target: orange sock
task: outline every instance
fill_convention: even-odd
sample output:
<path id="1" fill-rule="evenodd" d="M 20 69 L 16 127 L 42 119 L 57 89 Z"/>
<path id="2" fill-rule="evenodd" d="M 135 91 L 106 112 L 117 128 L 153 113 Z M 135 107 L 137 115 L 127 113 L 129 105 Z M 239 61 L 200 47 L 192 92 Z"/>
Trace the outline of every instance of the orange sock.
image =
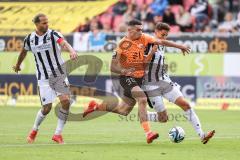
<path id="1" fill-rule="evenodd" d="M 148 133 L 152 130 L 150 130 L 150 125 L 148 121 L 145 121 L 141 123 L 142 128 L 143 128 L 145 133 L 147 134 Z"/>

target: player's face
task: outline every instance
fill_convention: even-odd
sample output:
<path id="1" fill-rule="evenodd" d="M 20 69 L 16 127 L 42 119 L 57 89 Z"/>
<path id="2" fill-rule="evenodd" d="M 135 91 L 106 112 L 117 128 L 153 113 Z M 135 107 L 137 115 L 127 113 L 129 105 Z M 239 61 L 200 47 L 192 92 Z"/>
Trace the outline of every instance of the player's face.
<path id="1" fill-rule="evenodd" d="M 158 39 L 166 39 L 168 35 L 168 31 L 166 30 L 155 30 L 155 34 Z"/>
<path id="2" fill-rule="evenodd" d="M 132 40 L 133 39 L 139 39 L 141 37 L 143 28 L 142 25 L 138 25 L 130 27 L 129 28 L 128 30 L 129 36 Z"/>
<path id="3" fill-rule="evenodd" d="M 37 29 L 42 32 L 45 33 L 48 29 L 48 18 L 46 17 L 40 17 L 40 22 L 36 24 Z"/>

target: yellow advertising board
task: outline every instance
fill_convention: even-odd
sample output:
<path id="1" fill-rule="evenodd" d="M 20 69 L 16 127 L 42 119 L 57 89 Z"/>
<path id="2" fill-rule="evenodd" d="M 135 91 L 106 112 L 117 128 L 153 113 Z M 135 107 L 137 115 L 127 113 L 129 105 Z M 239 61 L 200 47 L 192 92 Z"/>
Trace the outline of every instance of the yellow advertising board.
<path id="1" fill-rule="evenodd" d="M 49 27 L 59 31 L 65 34 L 71 33 L 77 26 L 84 22 L 86 17 L 91 18 L 107 10 L 108 7 L 117 2 L 117 0 L 103 0 L 101 1 L 74 2 L 13 2 L 1 2 L 0 19 L 0 35 L 25 35 L 33 31 L 34 27 L 32 20 L 34 16 L 38 13 L 43 13 L 47 15 L 49 19 Z"/>

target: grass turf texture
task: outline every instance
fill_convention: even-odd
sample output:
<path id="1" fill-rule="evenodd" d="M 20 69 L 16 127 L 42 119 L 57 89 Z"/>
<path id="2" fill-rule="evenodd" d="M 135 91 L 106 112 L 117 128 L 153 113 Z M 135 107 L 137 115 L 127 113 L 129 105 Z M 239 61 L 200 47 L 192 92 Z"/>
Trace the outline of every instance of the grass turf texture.
<path id="1" fill-rule="evenodd" d="M 13 160 L 17 159 L 26 160 L 51 160 L 55 159 L 62 160 L 70 160 L 74 159 L 79 160 L 91 160 L 95 159 L 99 160 L 118 159 L 124 160 L 128 159 L 133 160 L 149 159 L 154 160 L 164 159 L 173 160 L 177 159 L 180 160 L 192 159 L 197 160 L 216 160 L 239 159 L 240 154 L 239 150 L 240 144 L 240 130 L 239 117 L 240 111 L 202 110 L 196 110 L 202 122 L 204 130 L 216 129 L 216 136 L 206 145 L 201 144 L 192 127 L 184 118 L 178 118 L 180 121 L 176 121 L 178 115 L 182 114 L 181 109 L 171 109 L 168 111 L 171 115 L 171 120 L 165 124 L 156 123 L 152 122 L 151 125 L 154 130 L 159 132 L 160 138 L 152 144 L 147 144 L 142 130 L 136 117 L 136 109 L 132 112 L 131 117 L 124 118 L 114 114 L 108 114 L 99 118 L 90 121 L 78 122 L 68 122 L 63 133 L 66 144 L 62 145 L 53 144 L 51 138 L 56 126 L 57 119 L 52 111 L 45 120 L 41 126 L 38 136 L 34 144 L 26 144 L 26 137 L 32 125 L 38 109 L 35 107 L 23 108 L 0 107 L 0 160 Z M 168 138 L 168 130 L 175 125 L 178 125 L 184 128 L 186 135 L 185 139 L 182 143 L 176 144 L 172 143 Z M 73 108 L 73 113 L 80 113 L 83 108 Z"/>

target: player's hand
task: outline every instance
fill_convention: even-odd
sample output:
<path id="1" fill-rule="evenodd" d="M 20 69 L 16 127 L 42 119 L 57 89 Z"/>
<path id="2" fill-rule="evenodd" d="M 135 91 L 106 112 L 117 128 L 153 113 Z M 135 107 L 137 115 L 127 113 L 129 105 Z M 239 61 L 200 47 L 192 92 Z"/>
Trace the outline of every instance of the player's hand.
<path id="1" fill-rule="evenodd" d="M 129 68 L 131 69 L 124 69 L 120 72 L 124 75 L 127 76 L 132 76 L 135 70 L 134 68 Z"/>
<path id="2" fill-rule="evenodd" d="M 20 66 L 16 65 L 12 67 L 14 72 L 18 73 L 20 70 L 21 72 L 21 70 Z"/>
<path id="3" fill-rule="evenodd" d="M 188 46 L 182 46 L 181 50 L 184 56 L 187 54 L 189 54 L 191 52 L 191 48 Z"/>
<path id="4" fill-rule="evenodd" d="M 144 56 L 144 63 L 146 64 L 152 59 L 153 53 L 154 55 L 157 51 L 158 47 L 158 45 L 154 45 L 150 53 L 146 56 Z"/>
<path id="5" fill-rule="evenodd" d="M 76 60 L 78 56 L 76 52 L 74 51 L 70 53 L 70 59 L 72 60 Z"/>

